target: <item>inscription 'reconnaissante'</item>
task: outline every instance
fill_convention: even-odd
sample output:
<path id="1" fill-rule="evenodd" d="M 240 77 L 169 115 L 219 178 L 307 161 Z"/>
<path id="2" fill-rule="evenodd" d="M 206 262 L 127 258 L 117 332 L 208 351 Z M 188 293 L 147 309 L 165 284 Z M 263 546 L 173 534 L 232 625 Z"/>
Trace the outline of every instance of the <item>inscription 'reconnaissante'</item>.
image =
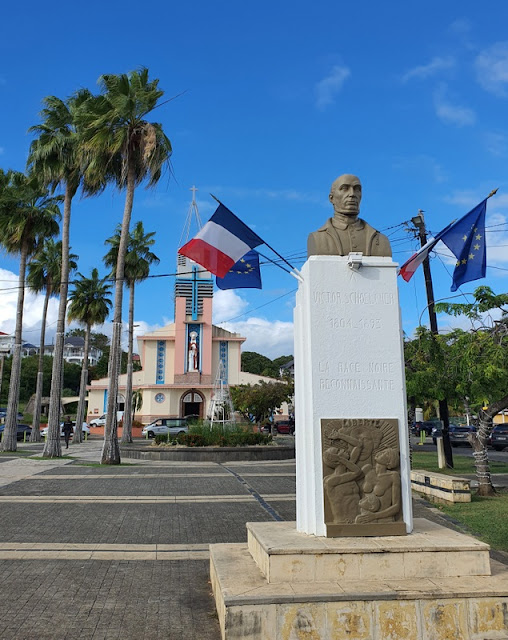
<path id="1" fill-rule="evenodd" d="M 352 292 L 332 291 L 315 291 L 313 294 L 314 304 L 342 304 L 365 305 L 392 305 L 396 303 L 395 296 L 392 292 L 362 292 L 356 291 Z"/>
<path id="2" fill-rule="evenodd" d="M 319 378 L 319 385 L 321 390 L 369 391 L 391 391 L 395 389 L 395 384 L 393 379 L 366 379 L 344 378 Z"/>

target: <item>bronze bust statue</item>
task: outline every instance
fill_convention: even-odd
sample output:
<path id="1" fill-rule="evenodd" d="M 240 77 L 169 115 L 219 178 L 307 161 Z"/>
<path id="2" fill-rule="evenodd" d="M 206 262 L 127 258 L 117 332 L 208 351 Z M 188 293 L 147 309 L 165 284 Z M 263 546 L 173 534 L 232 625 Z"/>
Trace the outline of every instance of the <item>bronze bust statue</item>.
<path id="1" fill-rule="evenodd" d="M 347 255 L 352 252 L 360 252 L 367 256 L 393 256 L 388 238 L 358 217 L 362 191 L 361 183 L 358 177 L 348 174 L 344 174 L 337 178 L 332 184 L 329 197 L 334 209 L 334 216 L 328 220 L 322 227 L 308 236 L 307 257 L 314 255 Z"/>

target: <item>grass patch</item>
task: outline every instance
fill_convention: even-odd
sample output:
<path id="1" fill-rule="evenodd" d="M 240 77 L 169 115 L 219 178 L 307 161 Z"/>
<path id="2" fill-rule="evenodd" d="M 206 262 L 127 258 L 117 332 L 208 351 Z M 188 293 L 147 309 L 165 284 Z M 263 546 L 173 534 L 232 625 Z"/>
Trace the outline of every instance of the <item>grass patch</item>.
<path id="1" fill-rule="evenodd" d="M 507 490 L 502 490 L 494 497 L 480 497 L 472 494 L 472 503 L 458 503 L 447 505 L 435 505 L 438 509 L 458 522 L 464 527 L 466 532 L 472 534 L 488 544 L 495 549 L 508 552 L 508 494 Z"/>
<path id="2" fill-rule="evenodd" d="M 438 464 L 437 453 L 431 452 L 413 452 L 412 457 L 412 468 L 425 470 L 440 473 L 451 475 L 472 474 L 476 473 L 472 458 L 461 455 L 454 455 L 453 460 L 455 465 L 453 469 L 444 468 L 439 470 Z M 508 473 L 508 463 L 497 461 L 489 461 L 491 473 Z"/>

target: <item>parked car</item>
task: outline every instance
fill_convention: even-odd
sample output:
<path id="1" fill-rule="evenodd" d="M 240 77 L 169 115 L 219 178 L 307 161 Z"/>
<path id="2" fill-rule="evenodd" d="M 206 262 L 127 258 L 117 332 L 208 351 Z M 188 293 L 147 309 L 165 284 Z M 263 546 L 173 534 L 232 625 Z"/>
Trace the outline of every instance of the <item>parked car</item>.
<path id="1" fill-rule="evenodd" d="M 82 428 L 83 434 L 90 434 L 90 428 L 86 425 L 82 425 Z M 45 428 L 41 430 L 41 434 L 43 437 L 47 437 L 49 428 L 47 425 Z M 60 425 L 60 437 L 64 437 L 64 433 L 62 429 L 63 427 L 63 422 L 61 422 Z M 72 422 L 73 426 L 73 430 L 75 427 L 75 421 Z"/>
<path id="2" fill-rule="evenodd" d="M 449 436 L 451 445 L 455 447 L 461 445 L 470 446 L 468 439 L 468 434 L 476 430 L 474 426 L 461 426 L 450 423 L 449 426 Z M 432 439 L 434 444 L 436 444 L 436 437 L 442 437 L 442 426 L 440 424 L 432 429 Z"/>
<path id="3" fill-rule="evenodd" d="M 144 427 L 142 431 L 142 436 L 152 438 L 161 434 L 177 435 L 181 433 L 188 433 L 189 429 L 188 423 L 186 418 L 159 418 Z"/>
<path id="4" fill-rule="evenodd" d="M 424 421 L 420 423 L 413 422 L 412 427 L 412 431 L 413 435 L 418 436 L 420 435 L 420 430 L 422 427 L 428 437 L 432 434 L 433 427 L 440 427 L 440 421 L 429 420 L 431 421 Z"/>
<path id="5" fill-rule="evenodd" d="M 31 431 L 32 430 L 30 425 L 22 424 L 18 424 L 17 427 L 17 441 L 21 441 L 25 438 L 25 434 L 26 434 L 26 438 L 29 438 Z M 3 436 L 4 428 L 5 430 L 5 425 L 0 425 L 0 436 Z"/>
<path id="6" fill-rule="evenodd" d="M 0 419 L 5 418 L 6 418 L 7 412 L 7 408 L 0 408 Z M 17 415 L 18 420 L 22 420 L 24 415 L 22 412 L 18 412 Z"/>
<path id="7" fill-rule="evenodd" d="M 490 443 L 493 448 L 497 451 L 501 451 L 506 447 L 508 447 L 508 423 L 504 424 L 499 424 L 494 426 L 491 433 L 490 439 Z"/>
<path id="8" fill-rule="evenodd" d="M 93 419 L 89 421 L 89 426 L 92 427 L 101 427 L 105 426 L 106 422 L 106 414 L 104 414 L 97 418 L 93 418 Z M 117 414 L 117 422 L 119 422 L 124 419 L 123 418 L 124 412 L 122 411 L 118 411 Z"/>
<path id="9" fill-rule="evenodd" d="M 283 434 L 289 434 L 293 435 L 295 430 L 295 422 L 292 420 L 285 420 L 281 421 L 276 421 L 275 424 L 278 433 Z"/>
<path id="10" fill-rule="evenodd" d="M 272 432 L 272 427 L 275 426 L 277 433 L 284 434 L 294 434 L 295 428 L 295 424 L 294 420 L 283 420 L 282 421 L 268 422 L 264 423 L 261 427 L 261 432 L 270 433 Z"/>

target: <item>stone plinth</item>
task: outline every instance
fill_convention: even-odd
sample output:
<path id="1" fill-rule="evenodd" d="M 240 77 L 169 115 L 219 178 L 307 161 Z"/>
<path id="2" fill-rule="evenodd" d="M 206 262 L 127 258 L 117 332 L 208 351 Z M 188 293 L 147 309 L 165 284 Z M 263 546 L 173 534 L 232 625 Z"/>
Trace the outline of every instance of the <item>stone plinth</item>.
<path id="1" fill-rule="evenodd" d="M 409 452 L 402 336 L 397 285 L 397 264 L 387 257 L 362 257 L 360 269 L 351 269 L 348 256 L 311 256 L 303 266 L 295 306 L 295 394 L 298 406 L 296 416 L 297 484 L 297 531 L 318 536 L 332 535 L 379 535 L 411 532 L 412 527 L 412 510 L 409 471 Z M 353 505 L 341 520 L 340 507 L 333 516 L 325 507 L 323 443 L 334 453 L 331 458 L 347 457 L 349 467 L 338 473 L 337 477 L 357 472 L 350 484 L 351 492 L 356 493 L 359 501 L 367 492 L 364 484 L 369 468 L 376 469 L 375 455 L 382 450 L 398 448 L 400 452 L 398 503 L 399 513 L 386 515 L 386 505 L 377 507 L 383 515 L 379 518 L 379 525 L 388 524 L 391 531 L 376 529 L 376 522 Z M 325 444 L 322 433 L 323 425 L 340 420 L 344 426 L 335 430 L 348 433 L 349 442 L 339 436 Z M 365 430 L 376 431 L 378 424 L 383 433 L 366 455 Z M 336 502 L 340 503 L 348 487 L 336 486 Z M 399 431 L 395 439 L 386 426 L 390 422 Z M 358 433 L 362 442 L 355 445 L 352 438 Z"/>
<path id="2" fill-rule="evenodd" d="M 249 552 L 264 576 L 269 583 L 334 581 L 340 579 L 356 580 L 407 579 L 422 577 L 490 576 L 489 546 L 475 539 L 442 527 L 425 519 L 417 519 L 412 535 L 401 538 L 397 536 L 388 536 L 369 538 L 331 538 L 310 536 L 297 532 L 294 522 L 269 522 L 247 523 Z"/>
<path id="3" fill-rule="evenodd" d="M 223 640 L 293 640 L 300 638 L 327 640 L 350 638 L 357 640 L 473 640 L 508 638 L 508 567 L 495 562 L 488 564 L 488 546 L 474 539 L 420 519 L 415 519 L 413 534 L 402 537 L 390 537 L 334 539 L 298 534 L 292 523 L 267 523 L 249 524 L 249 544 L 211 544 L 211 578 Z"/>

